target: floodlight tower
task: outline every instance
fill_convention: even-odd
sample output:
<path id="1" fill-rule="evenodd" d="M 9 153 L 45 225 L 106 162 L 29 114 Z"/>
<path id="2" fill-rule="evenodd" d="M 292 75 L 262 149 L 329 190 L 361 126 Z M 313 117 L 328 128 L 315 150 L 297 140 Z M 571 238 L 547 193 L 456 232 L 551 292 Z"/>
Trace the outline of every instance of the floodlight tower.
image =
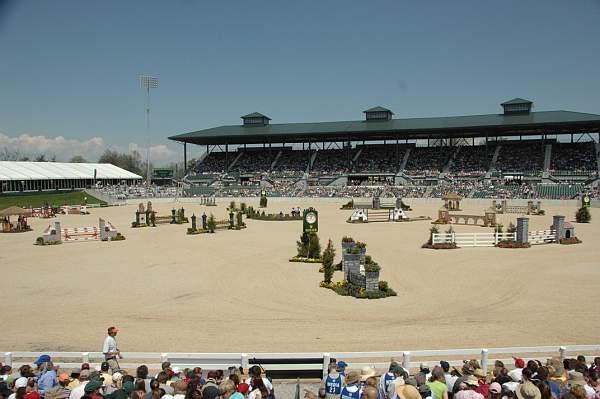
<path id="1" fill-rule="evenodd" d="M 146 123 L 147 145 L 147 160 L 146 171 L 147 175 L 146 182 L 149 187 L 151 181 L 150 170 L 150 160 L 149 156 L 150 142 L 150 91 L 151 88 L 158 88 L 158 78 L 152 76 L 146 75 L 140 75 L 140 84 L 142 88 L 146 90 L 147 97 L 146 108 Z"/>

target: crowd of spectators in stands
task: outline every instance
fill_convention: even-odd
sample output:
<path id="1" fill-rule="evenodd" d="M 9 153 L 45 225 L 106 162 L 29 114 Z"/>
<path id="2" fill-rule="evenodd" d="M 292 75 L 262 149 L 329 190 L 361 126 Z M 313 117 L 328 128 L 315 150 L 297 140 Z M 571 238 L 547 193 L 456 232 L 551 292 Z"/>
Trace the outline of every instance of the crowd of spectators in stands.
<path id="1" fill-rule="evenodd" d="M 448 148 L 436 147 L 413 147 L 411 151 L 410 155 L 404 170 L 405 174 L 413 176 L 415 175 L 436 176 L 440 173 L 450 155 Z"/>
<path id="2" fill-rule="evenodd" d="M 211 152 L 204 158 L 202 162 L 198 163 L 195 168 L 194 168 L 196 172 L 203 173 L 225 173 L 227 168 L 226 161 L 231 162 L 233 159 L 232 154 L 228 154 L 227 157 L 225 152 Z"/>
<path id="3" fill-rule="evenodd" d="M 593 142 L 583 142 L 581 143 L 557 143 L 553 144 L 552 151 L 551 165 L 550 172 L 583 173 L 593 175 L 597 175 L 596 150 Z"/>
<path id="4" fill-rule="evenodd" d="M 543 167 L 545 149 L 541 142 L 528 143 L 524 142 L 518 142 L 514 143 L 506 142 L 502 142 L 500 151 L 495 165 L 495 169 L 500 172 L 507 173 L 517 172 L 526 174 L 537 175 L 541 174 Z"/>
<path id="5" fill-rule="evenodd" d="M 450 176 L 467 177 L 476 177 L 483 176 L 488 170 L 493 155 L 494 149 L 493 147 L 489 147 L 486 152 L 484 146 L 462 146 L 456 156 L 453 160 L 448 173 Z"/>
<path id="6" fill-rule="evenodd" d="M 348 163 L 348 154 L 347 150 L 337 149 L 328 149 L 326 150 L 319 150 L 311 169 L 311 174 L 316 175 L 324 174 L 331 175 L 344 174 L 349 172 Z"/>
<path id="7" fill-rule="evenodd" d="M 557 358 L 549 358 L 544 362 L 513 357 L 514 364 L 507 365 L 497 359 L 492 369 L 486 372 L 477 359 L 465 360 L 461 367 L 450 367 L 449 362 L 443 360 L 434 364 L 422 363 L 417 371 L 412 373 L 393 360 L 387 371 L 380 374 L 372 367 L 365 367 L 360 370 L 351 370 L 344 361 L 330 363 L 327 375 L 322 381 L 318 393 L 304 389 L 304 398 L 345 399 L 589 399 L 600 399 L 600 385 L 598 379 L 600 368 L 600 357 L 595 357 L 590 365 L 584 356 L 561 360 Z M 276 399 L 276 388 L 260 366 L 251 366 L 246 376 L 243 369 L 233 366 L 225 370 L 203 370 L 198 367 L 180 369 L 164 361 L 158 373 L 151 375 L 147 366 L 141 364 L 132 375 L 124 370 L 110 368 L 109 363 L 105 362 L 96 370 L 87 363 L 82 364 L 80 368 L 65 370 L 54 364 L 50 356 L 42 355 L 32 365 L 23 365 L 17 369 L 0 365 L 0 399 L 246 399 Z"/>
<path id="8" fill-rule="evenodd" d="M 244 151 L 241 156 L 230 170 L 237 171 L 243 174 L 248 173 L 254 173 L 265 174 L 270 170 L 271 164 L 277 153 L 275 150 L 262 150 L 258 151 L 252 150 L 254 151 Z"/>
<path id="9" fill-rule="evenodd" d="M 306 171 L 309 160 L 309 150 L 290 150 L 283 150 L 278 160 L 273 169 L 273 171 L 285 176 L 293 176 Z"/>
<path id="10" fill-rule="evenodd" d="M 392 173 L 397 173 L 405 151 L 406 150 L 400 146 L 397 153 L 396 145 L 370 145 L 366 146 L 360 146 L 355 150 L 359 151 L 362 150 L 353 167 L 353 171 L 359 173 L 373 172 Z"/>

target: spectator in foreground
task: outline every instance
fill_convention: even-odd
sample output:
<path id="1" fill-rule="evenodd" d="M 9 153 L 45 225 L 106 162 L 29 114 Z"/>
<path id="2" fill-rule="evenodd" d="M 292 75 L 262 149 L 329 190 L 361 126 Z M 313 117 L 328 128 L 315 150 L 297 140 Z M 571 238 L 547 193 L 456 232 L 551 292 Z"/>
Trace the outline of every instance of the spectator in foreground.
<path id="1" fill-rule="evenodd" d="M 322 386 L 325 390 L 327 399 L 339 399 L 341 391 L 344 385 L 344 378 L 337 370 L 337 365 L 334 363 L 330 363 L 328 369 L 328 374 L 324 380 Z"/>
<path id="2" fill-rule="evenodd" d="M 440 366 L 436 366 L 433 370 L 429 379 L 425 384 L 430 388 L 433 399 L 448 399 L 448 393 L 444 371 Z"/>
<path id="3" fill-rule="evenodd" d="M 389 367 L 388 372 L 384 373 L 380 378 L 379 385 L 379 398 L 382 399 L 387 398 L 387 393 L 390 386 L 398 377 L 402 376 L 404 370 L 398 362 L 392 361 Z"/>
<path id="4" fill-rule="evenodd" d="M 56 371 L 52 362 L 48 361 L 40 365 L 41 374 L 38 379 L 38 391 L 41 397 L 45 397 L 45 391 L 58 385 L 58 379 Z"/>
<path id="5" fill-rule="evenodd" d="M 342 389 L 340 396 L 341 399 L 359 399 L 361 395 L 360 386 L 359 388 L 361 376 L 359 372 L 355 371 L 350 371 L 345 377 L 345 381 L 346 385 Z"/>

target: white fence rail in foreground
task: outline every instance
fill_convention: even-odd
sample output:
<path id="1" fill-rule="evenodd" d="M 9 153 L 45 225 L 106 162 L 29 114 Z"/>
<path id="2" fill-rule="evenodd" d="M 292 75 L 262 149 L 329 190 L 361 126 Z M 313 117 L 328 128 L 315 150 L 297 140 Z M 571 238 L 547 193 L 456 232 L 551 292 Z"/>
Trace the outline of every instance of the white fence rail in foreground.
<path id="1" fill-rule="evenodd" d="M 495 232 L 489 233 L 432 233 L 432 244 L 449 244 L 454 243 L 460 247 L 483 247 L 494 246 L 503 240 L 516 240 L 516 233 L 509 233 L 505 232 L 501 233 Z"/>
<path id="2" fill-rule="evenodd" d="M 245 369 L 254 364 L 262 364 L 268 370 L 276 371 L 281 370 L 308 371 L 322 370 L 325 376 L 330 359 L 342 359 L 348 363 L 350 368 L 358 369 L 367 366 L 386 371 L 391 359 L 401 362 L 405 368 L 416 368 L 421 363 L 437 364 L 441 360 L 446 360 L 452 365 L 462 365 L 462 359 L 478 359 L 485 371 L 496 360 L 501 360 L 507 364 L 512 364 L 511 356 L 516 355 L 528 359 L 538 359 L 542 361 L 552 356 L 558 356 L 562 360 L 568 356 L 585 355 L 595 355 L 600 353 L 600 345 L 593 345 L 551 346 L 437 350 L 362 352 L 264 353 L 168 353 L 146 352 L 123 352 L 123 358 L 120 363 L 121 368 L 133 369 L 144 363 L 151 369 L 160 369 L 160 362 L 169 361 L 173 366 L 184 367 L 201 367 L 205 369 L 225 369 L 229 366 L 240 366 Z M 101 352 L 43 352 L 53 358 L 54 363 L 66 368 L 80 367 L 83 362 L 97 367 L 104 358 Z M 33 362 L 42 352 L 5 352 L 4 363 L 16 367 Z"/>
<path id="3" fill-rule="evenodd" d="M 530 244 L 541 244 L 555 242 L 556 240 L 556 234 L 555 230 L 545 230 L 541 231 L 533 231 L 528 233 L 528 240 Z"/>

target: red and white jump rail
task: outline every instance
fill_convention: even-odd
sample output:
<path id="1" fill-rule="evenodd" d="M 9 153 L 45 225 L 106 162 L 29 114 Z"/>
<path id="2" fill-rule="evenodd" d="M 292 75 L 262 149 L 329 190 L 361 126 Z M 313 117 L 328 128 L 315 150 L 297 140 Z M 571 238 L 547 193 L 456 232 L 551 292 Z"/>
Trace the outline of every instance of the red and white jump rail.
<path id="1" fill-rule="evenodd" d="M 114 225 L 100 218 L 98 227 L 92 226 L 69 228 L 61 228 L 61 221 L 54 222 L 54 229 L 50 224 L 43 232 L 42 237 L 45 243 L 50 241 L 55 242 L 71 242 L 94 241 L 102 240 L 105 241 L 109 240 L 117 236 L 118 232 Z"/>

